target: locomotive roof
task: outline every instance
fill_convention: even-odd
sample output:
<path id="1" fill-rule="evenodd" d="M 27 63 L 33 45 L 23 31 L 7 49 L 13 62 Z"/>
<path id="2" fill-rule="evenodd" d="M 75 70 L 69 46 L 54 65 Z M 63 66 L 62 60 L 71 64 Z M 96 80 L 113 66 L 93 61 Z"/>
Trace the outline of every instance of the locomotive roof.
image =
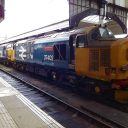
<path id="1" fill-rule="evenodd" d="M 36 40 L 34 44 L 42 43 L 55 42 L 60 41 L 64 41 L 69 40 L 70 36 L 71 35 L 81 33 L 88 33 L 93 29 L 98 28 L 95 26 L 90 26 L 92 27 L 87 27 L 79 29 L 74 29 L 70 31 L 66 32 L 57 33 L 48 35 L 45 35 L 40 38 Z"/>
<path id="2" fill-rule="evenodd" d="M 57 35 L 52 35 L 49 37 L 44 37 L 36 40 L 34 44 L 43 43 L 54 42 L 61 41 L 65 41 L 69 40 L 69 36 L 62 36 L 58 37 Z"/>
<path id="3" fill-rule="evenodd" d="M 28 42 L 27 41 L 27 39 L 18 41 L 17 42 L 16 44 L 20 44 Z"/>

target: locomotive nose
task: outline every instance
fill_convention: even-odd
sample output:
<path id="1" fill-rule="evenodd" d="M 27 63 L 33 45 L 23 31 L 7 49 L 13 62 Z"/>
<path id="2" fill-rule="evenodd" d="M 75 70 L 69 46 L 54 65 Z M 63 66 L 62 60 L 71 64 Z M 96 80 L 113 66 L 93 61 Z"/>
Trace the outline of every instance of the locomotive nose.
<path id="1" fill-rule="evenodd" d="M 126 38 L 122 39 L 120 39 L 116 41 L 112 44 L 111 51 L 112 49 L 111 60 L 112 62 L 111 63 L 112 67 L 115 67 L 116 71 L 114 77 L 112 79 L 112 88 L 115 89 L 116 89 L 115 92 L 115 100 L 120 102 L 124 102 L 123 103 L 128 101 L 128 90 L 127 92 L 128 86 L 128 39 Z"/>
<path id="2" fill-rule="evenodd" d="M 120 71 L 124 72 L 128 71 L 128 39 L 126 40 L 125 40 L 122 44 L 120 48 L 120 53 L 119 57 L 120 61 L 120 66 L 119 64 L 120 68 Z"/>
<path id="3" fill-rule="evenodd" d="M 116 72 L 115 77 L 114 79 L 113 77 L 114 81 L 116 81 L 114 80 L 119 81 L 116 83 L 122 83 L 119 85 L 125 86 L 123 85 L 128 86 L 128 82 L 125 81 L 128 81 L 128 40 L 127 38 L 125 39 L 121 39 L 115 42 L 114 43 L 111 48 L 112 50 L 112 56 L 111 58 L 112 62 L 111 66 L 116 68 Z M 119 82 L 120 80 L 122 82 Z M 126 84 L 121 84 L 124 83 Z"/>

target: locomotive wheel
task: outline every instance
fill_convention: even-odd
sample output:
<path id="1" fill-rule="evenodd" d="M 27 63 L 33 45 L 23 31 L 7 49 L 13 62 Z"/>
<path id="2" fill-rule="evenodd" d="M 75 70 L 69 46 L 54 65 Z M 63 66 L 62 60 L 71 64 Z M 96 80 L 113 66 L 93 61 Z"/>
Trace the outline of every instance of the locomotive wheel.
<path id="1" fill-rule="evenodd" d="M 57 81 L 57 73 L 56 72 L 52 72 L 50 76 L 50 79 L 54 81 Z"/>
<path id="2" fill-rule="evenodd" d="M 56 72 L 52 72 L 50 75 L 50 80 L 54 81 L 54 83 L 55 81 L 57 85 L 58 84 L 62 82 L 63 77 L 60 73 Z"/>
<path id="3" fill-rule="evenodd" d="M 56 72 L 52 72 L 52 78 L 55 82 L 57 80 L 57 76 Z"/>

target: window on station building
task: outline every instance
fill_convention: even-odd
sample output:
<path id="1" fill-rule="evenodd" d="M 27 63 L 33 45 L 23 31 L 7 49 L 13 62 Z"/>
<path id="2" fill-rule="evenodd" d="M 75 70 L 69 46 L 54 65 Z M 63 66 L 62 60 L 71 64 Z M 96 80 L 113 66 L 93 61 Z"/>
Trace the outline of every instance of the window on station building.
<path id="1" fill-rule="evenodd" d="M 57 44 L 55 45 L 54 46 L 54 60 L 66 60 L 66 44 Z"/>

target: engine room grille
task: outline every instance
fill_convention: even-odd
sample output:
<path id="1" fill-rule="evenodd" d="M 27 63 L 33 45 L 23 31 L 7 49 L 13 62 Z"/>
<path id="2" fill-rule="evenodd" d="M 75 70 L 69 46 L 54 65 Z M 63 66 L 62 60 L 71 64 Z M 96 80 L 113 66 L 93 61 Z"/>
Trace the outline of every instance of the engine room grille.
<path id="1" fill-rule="evenodd" d="M 110 48 L 106 47 L 108 48 L 91 48 L 90 51 L 90 55 L 89 59 L 90 57 L 89 61 L 90 59 L 89 64 L 89 70 L 94 71 L 99 71 L 100 66 L 105 67 L 110 67 Z"/>
<path id="2" fill-rule="evenodd" d="M 97 48 L 93 48 L 91 49 L 90 50 L 90 67 L 89 65 L 90 70 L 98 71 L 99 69 L 99 50 Z"/>
<path id="3" fill-rule="evenodd" d="M 110 67 L 110 48 L 101 48 L 100 51 L 100 65 L 104 67 Z"/>

